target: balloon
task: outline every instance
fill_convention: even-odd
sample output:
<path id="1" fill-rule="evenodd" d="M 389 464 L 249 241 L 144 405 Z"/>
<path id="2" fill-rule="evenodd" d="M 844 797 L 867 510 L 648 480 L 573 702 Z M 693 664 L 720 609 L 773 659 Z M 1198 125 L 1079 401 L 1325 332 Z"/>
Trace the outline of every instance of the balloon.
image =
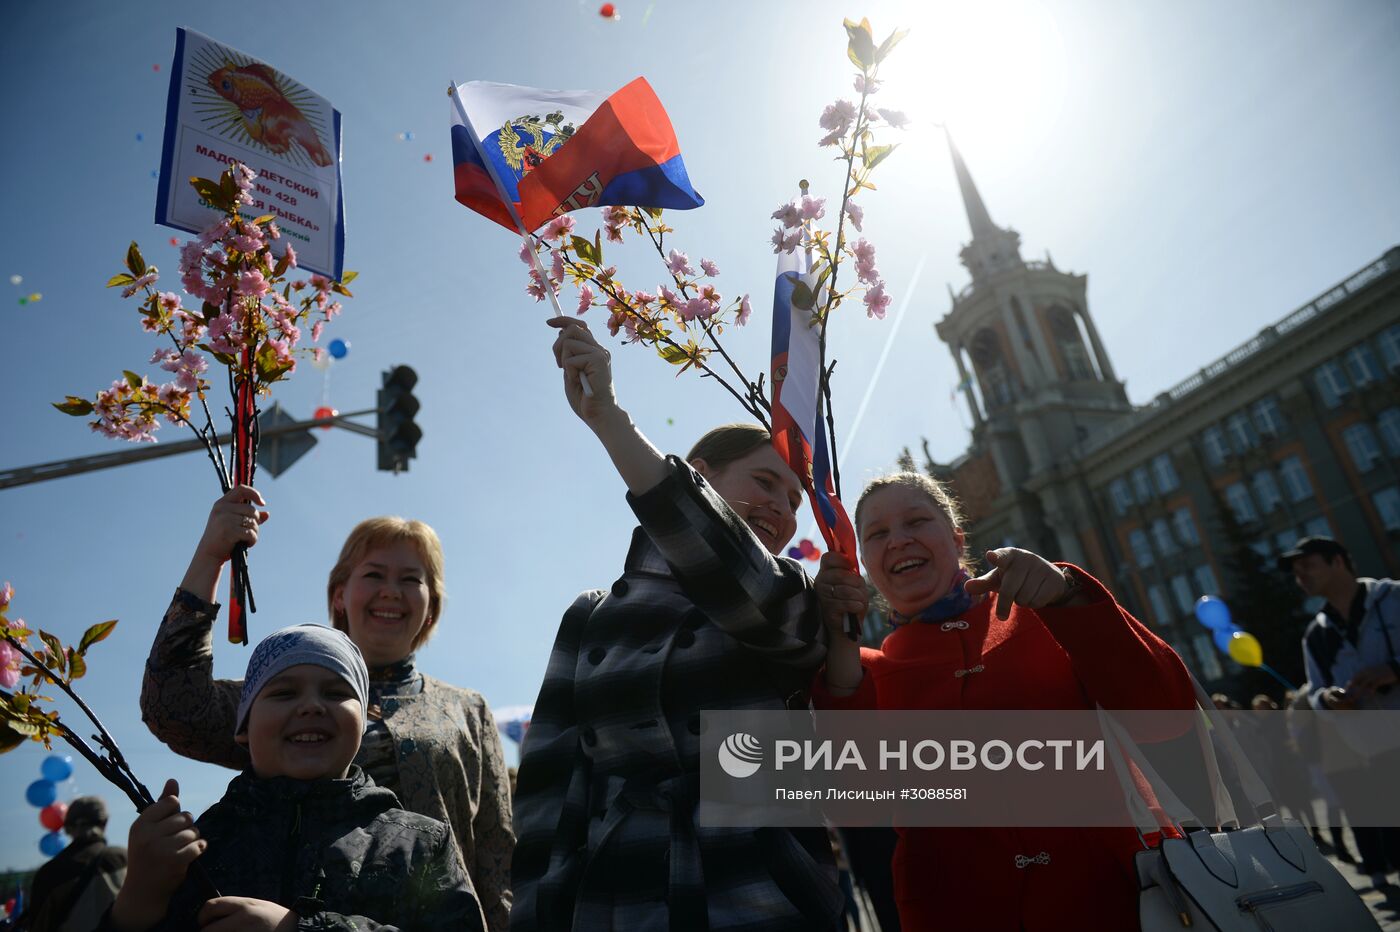
<path id="1" fill-rule="evenodd" d="M 12 916 L 14 913 L 16 902 L 16 898 L 12 897 L 5 901 L 4 907 L 6 912 L 6 916 Z"/>
<path id="2" fill-rule="evenodd" d="M 804 558 L 804 555 L 800 548 L 796 547 L 790 547 L 787 552 L 788 556 L 795 560 L 800 560 Z"/>
<path id="3" fill-rule="evenodd" d="M 28 298 L 29 303 L 37 303 L 42 300 L 42 293 L 35 292 L 29 295 Z"/>
<path id="4" fill-rule="evenodd" d="M 159 177 L 159 173 L 157 169 L 153 169 L 150 174 L 151 179 L 155 179 Z"/>
<path id="5" fill-rule="evenodd" d="M 614 19 L 618 18 L 615 5 L 610 2 L 604 2 L 599 9 L 599 15 L 604 18 L 609 19 Z"/>
<path id="6" fill-rule="evenodd" d="M 348 353 L 350 347 L 350 343 L 338 338 L 331 341 L 328 345 L 329 354 L 336 359 L 343 359 Z"/>
<path id="7" fill-rule="evenodd" d="M 61 832 L 54 831 L 47 834 L 42 837 L 39 844 L 40 851 L 46 856 L 53 857 L 59 854 L 66 846 Z"/>
<path id="8" fill-rule="evenodd" d="M 1259 667 L 1263 661 L 1262 648 L 1258 641 L 1252 634 L 1242 631 L 1235 631 L 1231 637 L 1228 650 L 1229 655 L 1235 662 L 1248 667 Z"/>
<path id="9" fill-rule="evenodd" d="M 16 274 L 10 276 L 9 280 L 11 285 L 16 286 L 20 285 L 24 278 L 20 275 Z"/>
<path id="10" fill-rule="evenodd" d="M 72 776 L 74 769 L 71 756 L 52 754 L 45 758 L 41 766 L 41 774 L 47 779 L 55 783 L 60 783 Z"/>
<path id="11" fill-rule="evenodd" d="M 1212 632 L 1213 639 L 1217 647 L 1222 653 L 1229 654 L 1229 642 L 1234 633 L 1241 630 L 1232 624 L 1226 628 L 1217 629 Z"/>
<path id="12" fill-rule="evenodd" d="M 23 306 L 28 304 L 28 298 L 23 296 L 18 299 L 19 305 Z"/>
<path id="13" fill-rule="evenodd" d="M 1194 611 L 1199 622 L 1208 628 L 1215 630 L 1219 630 L 1233 626 L 1231 615 L 1228 607 L 1224 601 L 1214 596 L 1203 596 L 1196 602 Z"/>
<path id="14" fill-rule="evenodd" d="M 44 778 L 33 782 L 26 788 L 25 799 L 34 807 L 42 809 L 55 801 L 57 796 L 57 786 L 51 781 Z"/>
<path id="15" fill-rule="evenodd" d="M 143 133 L 138 132 L 135 136 L 136 141 L 140 142 L 144 140 L 144 136 Z"/>
<path id="16" fill-rule="evenodd" d="M 313 417 L 317 419 L 333 417 L 339 413 L 336 409 L 326 406 L 321 406 L 314 410 Z M 325 430 L 331 429 L 332 425 L 322 425 L 320 429 Z"/>
<path id="17" fill-rule="evenodd" d="M 433 156 L 430 152 L 424 155 L 423 160 L 425 162 L 429 162 L 429 163 L 433 161 Z"/>
<path id="18" fill-rule="evenodd" d="M 806 555 L 807 559 L 811 560 L 815 562 L 820 560 L 822 553 L 822 551 L 814 546 Z"/>
<path id="19" fill-rule="evenodd" d="M 43 808 L 40 812 L 39 820 L 42 826 L 53 831 L 58 831 L 63 827 L 67 812 L 68 804 L 61 802 L 55 802 Z"/>
<path id="20" fill-rule="evenodd" d="M 178 238 L 172 236 L 169 240 L 169 244 L 173 247 L 179 246 Z"/>
<path id="21" fill-rule="evenodd" d="M 803 538 L 799 541 L 798 546 L 799 550 L 805 555 L 810 554 L 815 548 L 815 546 L 811 540 Z"/>
<path id="22" fill-rule="evenodd" d="M 157 63 L 152 66 L 154 72 L 159 72 L 161 67 L 159 63 Z"/>

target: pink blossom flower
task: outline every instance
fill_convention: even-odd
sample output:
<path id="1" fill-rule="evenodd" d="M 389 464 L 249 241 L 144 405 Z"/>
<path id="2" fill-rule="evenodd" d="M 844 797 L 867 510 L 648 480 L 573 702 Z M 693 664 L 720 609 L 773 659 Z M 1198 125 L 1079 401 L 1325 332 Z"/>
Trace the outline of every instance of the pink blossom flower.
<path id="1" fill-rule="evenodd" d="M 324 320 L 329 321 L 333 319 L 342 312 L 342 304 L 338 301 L 328 302 L 322 309 L 325 315 Z"/>
<path id="2" fill-rule="evenodd" d="M 663 305 L 672 307 L 679 306 L 681 302 L 677 294 L 664 284 L 659 286 L 659 292 L 663 302 Z"/>
<path id="3" fill-rule="evenodd" d="M 743 326 L 747 324 L 752 312 L 752 307 L 749 295 L 745 294 L 741 299 L 738 313 L 735 319 L 736 326 Z"/>
<path id="4" fill-rule="evenodd" d="M 546 226 L 541 236 L 548 241 L 558 241 L 564 236 L 571 234 L 577 224 L 571 216 L 565 214 L 552 219 Z"/>
<path id="5" fill-rule="evenodd" d="M 152 266 L 148 271 L 136 279 L 133 283 L 123 290 L 123 298 L 129 298 L 138 291 L 158 280 L 158 271 Z"/>
<path id="6" fill-rule="evenodd" d="M 714 313 L 715 309 L 713 305 L 702 298 L 696 297 L 688 300 L 681 307 L 681 315 L 685 321 L 693 321 L 697 319 L 706 319 Z"/>
<path id="7" fill-rule="evenodd" d="M 258 252 L 264 246 L 264 242 L 258 227 L 249 224 L 243 233 L 232 237 L 231 242 L 234 248 L 241 253 L 250 254 Z"/>
<path id="8" fill-rule="evenodd" d="M 256 270 L 250 270 L 238 274 L 238 291 L 244 295 L 259 297 L 266 293 L 269 289 L 269 284 L 260 271 Z"/>
<path id="9" fill-rule="evenodd" d="M 592 290 L 586 283 L 580 288 L 577 315 L 582 316 L 592 305 L 594 295 Z"/>
<path id="10" fill-rule="evenodd" d="M 20 655 L 12 648 L 8 642 L 0 641 L 0 687 L 7 689 L 14 689 L 18 684 L 20 677 L 18 659 Z"/>
<path id="11" fill-rule="evenodd" d="M 526 288 L 526 293 L 538 302 L 544 301 L 547 295 L 545 281 L 536 270 L 529 271 L 529 281 Z"/>
<path id="12" fill-rule="evenodd" d="M 311 333 L 311 339 L 313 343 L 319 342 L 320 337 L 323 331 L 325 325 L 325 321 L 318 321 L 312 326 Z"/>
<path id="13" fill-rule="evenodd" d="M 162 348 L 158 348 L 154 352 L 149 361 L 151 364 L 159 364 L 164 368 L 166 363 L 179 358 L 179 354 L 174 350 Z M 175 371 L 173 368 L 167 371 Z"/>
<path id="14" fill-rule="evenodd" d="M 551 250 L 551 263 L 550 274 L 555 284 L 563 282 L 564 276 L 565 260 L 562 252 L 558 250 Z"/>
<path id="15" fill-rule="evenodd" d="M 891 128 L 897 129 L 903 129 L 908 125 L 909 121 L 906 115 L 901 111 L 880 108 L 876 110 L 879 114 Z"/>
<path id="16" fill-rule="evenodd" d="M 172 314 L 180 308 L 180 298 L 177 294 L 170 292 L 161 292 L 159 295 L 159 302 L 162 309 Z"/>
<path id="17" fill-rule="evenodd" d="M 326 350 L 321 347 L 316 347 L 312 349 L 312 358 L 314 364 L 319 365 L 325 361 L 326 357 Z"/>
<path id="18" fill-rule="evenodd" d="M 719 275 L 720 271 L 717 265 L 711 260 L 702 258 L 700 261 L 701 269 L 706 276 L 715 277 Z"/>
<path id="19" fill-rule="evenodd" d="M 824 206 L 825 198 L 815 198 L 808 195 L 802 195 L 798 209 L 799 215 L 803 221 L 811 221 L 821 219 L 825 213 Z"/>
<path id="20" fill-rule="evenodd" d="M 862 74 L 855 75 L 854 88 L 856 93 L 872 95 L 877 92 L 882 83 L 881 81 L 875 78 L 869 78 Z"/>
<path id="21" fill-rule="evenodd" d="M 862 231 L 863 215 L 863 208 L 853 200 L 848 200 L 846 207 L 846 213 L 854 228 L 858 231 Z"/>
<path id="22" fill-rule="evenodd" d="M 875 252 L 873 244 L 864 238 L 860 238 L 852 247 L 852 252 L 858 263 L 867 263 L 873 265 L 875 261 Z"/>
<path id="23" fill-rule="evenodd" d="M 873 286 L 867 289 L 863 299 L 867 309 L 868 318 L 884 319 L 887 308 L 893 299 L 885 292 L 885 283 L 881 280 L 877 280 Z"/>
<path id="24" fill-rule="evenodd" d="M 291 286 L 294 291 L 300 291 L 306 288 L 308 283 L 304 280 L 296 280 L 291 283 Z"/>
<path id="25" fill-rule="evenodd" d="M 332 284 L 328 278 L 318 274 L 313 274 L 310 278 L 310 285 L 316 290 L 323 293 L 329 291 Z"/>
<path id="26" fill-rule="evenodd" d="M 11 582 L 7 581 L 2 585 L 0 585 L 0 610 L 7 608 L 13 597 L 13 588 Z"/>
<path id="27" fill-rule="evenodd" d="M 802 238 L 802 231 L 800 227 L 785 236 L 784 229 L 778 228 L 771 240 L 774 246 L 774 253 L 791 253 L 800 245 Z"/>
<path id="28" fill-rule="evenodd" d="M 780 220 L 785 230 L 801 226 L 802 219 L 797 205 L 797 201 L 793 200 L 781 206 L 771 215 L 772 219 Z"/>
<path id="29" fill-rule="evenodd" d="M 533 267 L 534 261 L 534 251 L 530 242 L 522 240 L 521 246 L 518 253 L 521 262 L 528 266 Z"/>
<path id="30" fill-rule="evenodd" d="M 701 287 L 699 291 L 699 296 L 703 299 L 717 305 L 722 302 L 722 297 L 713 285 L 706 284 Z"/>
<path id="31" fill-rule="evenodd" d="M 657 300 L 657 296 L 646 291 L 639 289 L 633 293 L 632 298 L 639 308 L 644 309 Z"/>
<path id="32" fill-rule="evenodd" d="M 677 250 L 673 249 L 669 252 L 667 259 L 667 266 L 670 272 L 674 275 L 694 275 L 694 270 L 691 266 L 687 255 Z"/>
<path id="33" fill-rule="evenodd" d="M 819 147 L 828 147 L 834 145 L 844 137 L 844 131 L 832 131 L 818 141 Z"/>
<path id="34" fill-rule="evenodd" d="M 839 99 L 824 109 L 819 119 L 819 124 L 822 129 L 842 135 L 846 132 L 856 115 L 856 108 L 854 104 L 844 99 Z"/>
<path id="35" fill-rule="evenodd" d="M 606 239 L 611 242 L 623 242 L 622 230 L 622 226 L 608 225 L 605 224 L 604 229 Z"/>
<path id="36" fill-rule="evenodd" d="M 280 238 L 280 230 L 274 221 L 267 224 L 266 231 L 267 237 L 273 240 L 276 240 Z"/>
<path id="37" fill-rule="evenodd" d="M 233 316 L 225 313 L 219 315 L 212 319 L 208 325 L 209 346 L 215 352 L 228 355 L 234 355 L 238 352 L 236 322 Z"/>
<path id="38" fill-rule="evenodd" d="M 143 316 L 141 319 L 141 326 L 146 332 L 157 333 L 161 331 L 160 322 L 158 318 L 154 317 L 149 317 Z"/>
<path id="39" fill-rule="evenodd" d="M 297 267 L 298 261 L 296 253 L 290 242 L 286 247 L 285 254 L 289 268 L 293 268 Z"/>

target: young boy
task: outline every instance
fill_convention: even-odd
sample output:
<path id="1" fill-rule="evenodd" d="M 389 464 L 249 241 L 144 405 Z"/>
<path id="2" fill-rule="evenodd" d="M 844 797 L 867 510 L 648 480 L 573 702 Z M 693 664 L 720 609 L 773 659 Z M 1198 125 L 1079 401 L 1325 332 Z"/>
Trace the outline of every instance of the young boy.
<path id="1" fill-rule="evenodd" d="M 394 793 L 376 786 L 358 767 L 351 766 L 364 730 L 368 674 L 358 648 L 339 630 L 309 623 L 284 629 L 264 638 L 251 655 L 237 716 L 237 740 L 249 748 L 253 767 L 233 779 L 224 797 L 196 821 L 180 808 L 176 781 L 167 781 L 162 797 L 139 816 L 129 832 L 127 877 L 105 925 L 120 932 L 175 929 L 255 930 L 485 929 L 481 911 L 470 882 L 457 863 L 451 831 L 441 822 L 399 809 Z M 206 901 L 207 887 L 186 872 L 196 860 L 222 895 Z"/>

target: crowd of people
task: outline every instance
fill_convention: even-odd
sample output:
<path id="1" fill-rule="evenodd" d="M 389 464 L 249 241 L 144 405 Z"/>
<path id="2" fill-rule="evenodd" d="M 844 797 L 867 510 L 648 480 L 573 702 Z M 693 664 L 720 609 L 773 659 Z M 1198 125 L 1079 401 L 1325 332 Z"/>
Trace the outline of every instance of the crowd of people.
<path id="1" fill-rule="evenodd" d="M 906 829 L 844 832 L 842 871 L 824 828 L 714 827 L 698 821 L 701 709 L 1195 709 L 1194 683 L 1178 655 L 1087 570 L 1009 546 L 988 552 L 980 574 L 966 551 L 962 515 L 946 488 L 919 473 L 899 473 L 869 483 L 853 515 L 864 567 L 895 628 L 877 651 L 845 637 L 845 617 L 868 611 L 868 585 L 851 560 L 827 553 L 814 580 L 784 554 L 802 512 L 803 487 L 758 425 L 724 425 L 702 436 L 685 458 L 662 455 L 635 426 L 615 394 L 609 355 L 581 320 L 557 317 L 554 350 L 567 401 L 613 462 L 638 524 L 616 580 L 581 594 L 562 614 L 516 772 L 508 771 L 492 714 L 479 693 L 425 676 L 415 662 L 444 615 L 443 549 L 430 526 L 396 518 L 371 518 L 353 529 L 327 579 L 329 624 L 285 627 L 256 645 L 242 681 L 214 678 L 212 640 L 219 575 L 238 545 L 255 546 L 268 515 L 257 489 L 239 486 L 217 501 L 153 642 L 142 685 L 143 720 L 177 754 L 239 770 L 220 801 L 198 818 L 183 810 L 174 780 L 133 823 L 125 851 L 106 846 L 93 806 L 70 806 L 74 843 L 36 878 L 28 928 L 210 929 L 779 930 L 844 930 L 856 875 L 884 929 L 1137 929 L 1136 832 L 1130 828 Z M 1400 602 L 1390 581 L 1358 580 L 1340 544 L 1310 540 L 1284 556 L 1284 568 L 1328 604 L 1307 631 L 1309 686 L 1289 699 L 1316 708 L 1393 708 L 1400 700 L 1388 637 L 1400 637 Z M 43 900 L 99 877 L 112 878 L 91 922 L 43 908 Z M 1370 874 L 1400 866 L 1395 830 L 1354 831 L 1359 855 Z M 1311 785 L 1292 783 L 1286 803 L 1310 818 L 1312 796 L 1346 802 L 1346 778 L 1332 774 L 1332 794 L 1314 772 Z M 1347 854 L 1330 811 L 1333 846 Z"/>

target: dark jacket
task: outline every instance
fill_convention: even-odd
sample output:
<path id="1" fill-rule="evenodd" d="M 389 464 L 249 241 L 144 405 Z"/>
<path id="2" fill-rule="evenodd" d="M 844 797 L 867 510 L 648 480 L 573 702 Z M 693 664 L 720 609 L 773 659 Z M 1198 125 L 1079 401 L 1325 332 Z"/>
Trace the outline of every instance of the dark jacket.
<path id="1" fill-rule="evenodd" d="M 41 932 L 60 928 L 74 904 L 98 873 L 113 875 L 112 887 L 119 888 L 128 862 L 125 848 L 108 845 L 102 831 L 94 830 L 78 836 L 56 856 L 39 868 L 31 884 L 30 901 L 19 928 Z"/>
<path id="2" fill-rule="evenodd" d="M 393 793 L 375 785 L 358 767 L 352 767 L 346 780 L 302 781 L 281 777 L 261 780 L 248 770 L 233 778 L 224 797 L 197 820 L 198 830 L 210 845 L 199 861 L 221 894 L 265 899 L 293 909 L 300 915 L 299 930 L 482 930 L 481 912 L 469 879 L 460 867 L 450 829 L 442 822 L 400 809 Z M 160 930 L 197 929 L 196 915 L 205 900 L 198 882 L 190 875 L 174 896 Z"/>

